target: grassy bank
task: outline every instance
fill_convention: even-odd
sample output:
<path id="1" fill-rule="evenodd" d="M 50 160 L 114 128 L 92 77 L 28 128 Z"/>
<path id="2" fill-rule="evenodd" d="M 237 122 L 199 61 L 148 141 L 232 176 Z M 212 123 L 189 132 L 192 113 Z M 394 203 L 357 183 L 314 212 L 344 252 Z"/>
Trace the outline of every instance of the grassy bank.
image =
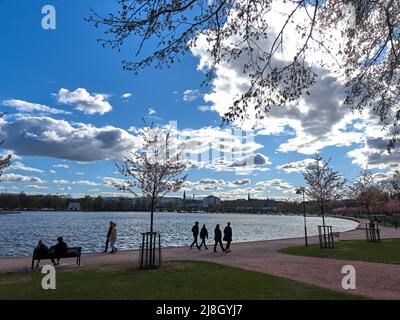
<path id="1" fill-rule="evenodd" d="M 84 268 L 57 272 L 56 283 L 58 289 L 45 291 L 41 287 L 42 273 L 0 274 L 0 299 L 356 299 L 361 297 L 328 290 L 294 281 L 264 274 L 207 262 L 177 261 L 166 263 L 161 269 L 148 271 L 131 270 L 120 266 L 118 270 L 109 268 L 89 269 Z"/>
<path id="2" fill-rule="evenodd" d="M 286 248 L 280 250 L 281 253 L 304 256 L 353 260 L 357 260 L 387 263 L 400 263 L 400 239 L 387 239 L 380 242 L 368 242 L 364 240 L 346 241 L 341 241 L 335 244 L 335 249 L 320 249 L 318 245 L 313 245 L 306 247 L 303 246 Z"/>

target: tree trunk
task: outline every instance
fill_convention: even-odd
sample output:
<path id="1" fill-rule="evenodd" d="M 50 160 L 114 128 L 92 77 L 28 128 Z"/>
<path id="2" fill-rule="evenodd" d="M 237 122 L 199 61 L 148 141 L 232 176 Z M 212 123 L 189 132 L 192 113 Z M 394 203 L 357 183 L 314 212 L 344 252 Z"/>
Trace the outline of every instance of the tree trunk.
<path id="1" fill-rule="evenodd" d="M 154 206 L 154 198 L 153 196 L 151 203 L 151 213 L 150 230 L 150 253 L 149 251 L 150 259 L 150 267 L 153 267 L 155 262 L 153 258 L 154 254 L 153 245 L 153 224 Z"/>

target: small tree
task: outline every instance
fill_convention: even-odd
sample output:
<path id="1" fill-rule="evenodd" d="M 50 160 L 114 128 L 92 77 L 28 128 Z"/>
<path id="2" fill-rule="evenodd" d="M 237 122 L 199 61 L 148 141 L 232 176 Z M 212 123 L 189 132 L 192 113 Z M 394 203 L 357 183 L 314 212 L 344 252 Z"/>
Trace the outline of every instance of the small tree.
<path id="1" fill-rule="evenodd" d="M 317 204 L 322 217 L 324 230 L 325 230 L 325 214 L 327 205 L 332 202 L 339 200 L 342 196 L 342 192 L 345 185 L 346 181 L 338 172 L 333 170 L 330 166 L 330 160 L 326 161 L 319 155 L 314 156 L 314 163 L 307 168 L 303 175 L 305 180 L 308 185 L 306 189 L 306 195 Z"/>
<path id="2" fill-rule="evenodd" d="M 396 200 L 400 200 L 400 170 L 396 169 L 389 178 L 388 181 L 388 186 L 390 197 L 391 198 Z"/>
<path id="3" fill-rule="evenodd" d="M 383 193 L 378 184 L 374 176 L 371 171 L 367 168 L 363 169 L 359 175 L 352 183 L 350 187 L 350 193 L 364 208 L 367 214 L 369 219 L 371 220 L 371 206 L 377 201 L 382 198 Z"/>
<path id="4" fill-rule="evenodd" d="M 168 193 L 178 191 L 182 186 L 186 179 L 186 175 L 182 175 L 186 168 L 186 164 L 179 159 L 180 154 L 175 152 L 171 152 L 172 146 L 170 131 L 166 132 L 160 127 L 155 128 L 146 125 L 141 131 L 141 136 L 143 140 L 143 148 L 133 153 L 130 157 L 125 159 L 122 165 L 117 165 L 120 173 L 129 178 L 126 182 L 116 184 L 117 188 L 123 191 L 127 191 L 136 195 L 140 192 L 145 199 L 150 205 L 151 220 L 150 221 L 150 232 L 153 233 L 153 220 L 154 212 L 158 205 L 161 198 Z"/>
<path id="5" fill-rule="evenodd" d="M 11 153 L 2 157 L 0 157 L 0 177 L 5 169 L 9 167 L 11 163 L 12 154 Z M 0 113 L 0 118 L 2 118 L 5 114 L 6 113 Z M 3 141 L 0 141 L 0 146 L 4 143 L 4 139 Z"/>

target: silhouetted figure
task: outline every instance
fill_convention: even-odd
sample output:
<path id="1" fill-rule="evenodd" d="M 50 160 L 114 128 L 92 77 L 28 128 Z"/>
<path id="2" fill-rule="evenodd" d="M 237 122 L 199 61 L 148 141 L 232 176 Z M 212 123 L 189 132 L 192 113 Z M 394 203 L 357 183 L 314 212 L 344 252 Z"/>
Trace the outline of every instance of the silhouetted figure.
<path id="1" fill-rule="evenodd" d="M 59 265 L 60 259 L 61 258 L 67 254 L 67 244 L 64 242 L 63 237 L 58 237 L 57 239 L 58 243 L 50 248 L 50 249 L 54 249 L 54 251 L 51 257 L 51 262 L 52 260 L 53 265 Z M 57 259 L 57 263 L 56 263 L 54 259 Z"/>
<path id="2" fill-rule="evenodd" d="M 192 231 L 194 240 L 191 245 L 190 247 L 192 250 L 193 245 L 196 244 L 196 246 L 200 251 L 201 249 L 199 247 L 198 243 L 199 227 L 199 223 L 200 222 L 196 221 L 194 226 L 192 227 Z"/>
<path id="3" fill-rule="evenodd" d="M 208 248 L 206 244 L 205 240 L 208 239 L 208 231 L 205 224 L 203 224 L 203 226 L 201 230 L 200 231 L 200 239 L 202 240 L 200 245 L 199 248 L 200 250 L 202 246 L 204 244 L 205 249 L 208 250 Z"/>
<path id="4" fill-rule="evenodd" d="M 119 250 L 115 247 L 115 243 L 117 240 L 117 227 L 116 223 L 113 223 L 113 227 L 112 227 L 109 239 L 110 245 L 110 246 L 112 250 L 110 253 L 115 253 Z"/>
<path id="5" fill-rule="evenodd" d="M 113 225 L 113 221 L 110 221 L 109 223 L 109 227 L 106 238 L 105 248 L 104 252 L 107 253 L 108 251 L 109 239 L 112 231 Z"/>
<path id="6" fill-rule="evenodd" d="M 37 245 L 34 250 L 36 255 L 40 256 L 45 257 L 49 254 L 49 248 L 44 244 L 42 240 L 39 240 Z M 37 267 L 39 267 L 40 260 L 37 260 L 36 268 Z"/>
<path id="7" fill-rule="evenodd" d="M 216 248 L 219 243 L 222 250 L 222 251 L 226 251 L 225 250 L 222 243 L 222 233 L 220 229 L 220 225 L 218 224 L 217 224 L 214 230 L 214 237 L 215 243 L 214 248 L 214 252 L 217 252 Z"/>
<path id="8" fill-rule="evenodd" d="M 232 229 L 230 225 L 230 222 L 228 222 L 226 227 L 224 229 L 224 235 L 223 240 L 227 242 L 225 249 L 225 252 L 230 252 L 230 247 L 232 240 Z"/>

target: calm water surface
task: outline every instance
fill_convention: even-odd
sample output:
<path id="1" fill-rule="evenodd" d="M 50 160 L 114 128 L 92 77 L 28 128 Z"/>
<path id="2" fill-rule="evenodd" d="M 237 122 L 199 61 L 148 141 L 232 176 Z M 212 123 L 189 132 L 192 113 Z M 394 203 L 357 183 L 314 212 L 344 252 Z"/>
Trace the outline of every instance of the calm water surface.
<path id="1" fill-rule="evenodd" d="M 49 245 L 53 245 L 57 236 L 62 235 L 69 246 L 82 246 L 84 252 L 98 252 L 103 250 L 109 220 L 116 221 L 118 229 L 118 240 L 116 246 L 120 249 L 133 249 L 138 248 L 141 240 L 140 233 L 149 229 L 150 213 L 136 212 L 28 212 L 17 214 L 0 215 L 0 256 L 30 256 L 39 238 Z M 213 229 L 218 222 L 223 229 L 227 222 L 230 221 L 233 229 L 233 242 L 239 242 L 278 239 L 304 236 L 303 218 L 299 216 L 282 216 L 243 214 L 177 213 L 155 213 L 155 229 L 162 231 L 162 246 L 176 246 L 191 245 L 191 228 L 195 221 L 206 224 L 208 228 L 210 237 L 209 242 L 213 241 Z M 334 231 L 346 231 L 356 227 L 357 223 L 352 221 L 333 218 L 326 218 L 327 223 L 333 226 Z M 317 226 L 322 223 L 321 217 L 308 217 L 307 222 L 309 236 L 318 234 Z"/>

